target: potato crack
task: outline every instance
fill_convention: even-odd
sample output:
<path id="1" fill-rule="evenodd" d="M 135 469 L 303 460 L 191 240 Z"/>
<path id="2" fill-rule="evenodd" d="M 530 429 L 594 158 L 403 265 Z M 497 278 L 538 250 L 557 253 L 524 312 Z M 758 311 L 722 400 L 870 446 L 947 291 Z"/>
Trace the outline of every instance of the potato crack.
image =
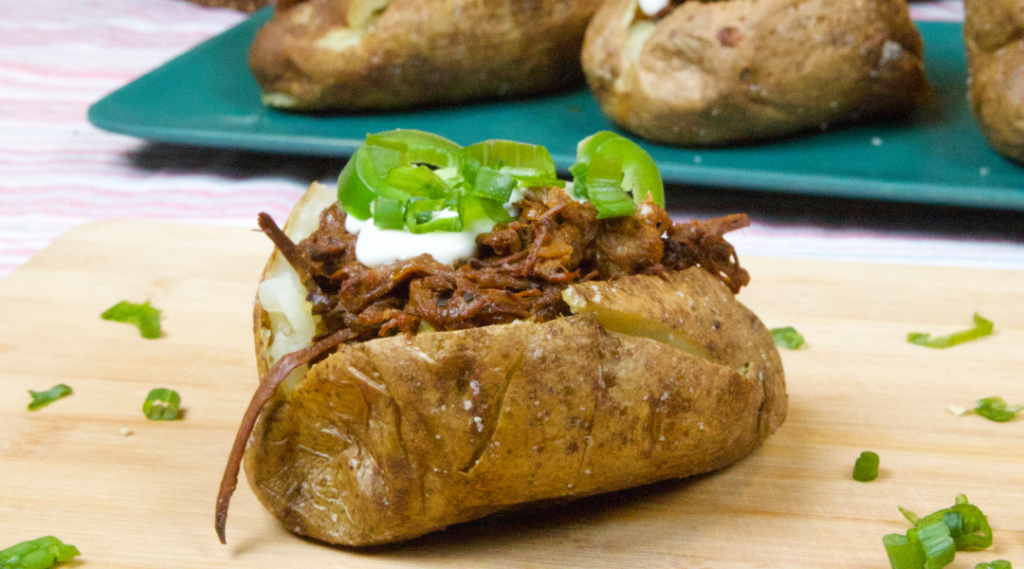
<path id="1" fill-rule="evenodd" d="M 514 375 L 521 369 L 524 361 L 526 353 L 524 349 L 519 355 L 514 364 L 510 367 L 505 376 L 503 385 L 486 423 L 484 434 L 484 439 L 480 445 L 476 448 L 470 460 L 466 466 L 460 469 L 460 472 L 467 474 L 477 465 L 494 437 L 504 404 L 505 397 L 510 386 Z"/>

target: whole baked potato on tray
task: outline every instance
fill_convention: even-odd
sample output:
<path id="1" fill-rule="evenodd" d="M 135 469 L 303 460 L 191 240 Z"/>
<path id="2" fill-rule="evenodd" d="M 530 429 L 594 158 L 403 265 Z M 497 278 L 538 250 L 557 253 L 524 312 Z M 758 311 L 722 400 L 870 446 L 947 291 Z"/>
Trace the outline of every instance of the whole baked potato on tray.
<path id="1" fill-rule="evenodd" d="M 1020 0 L 965 0 L 964 38 L 968 55 L 970 95 L 976 117 L 983 133 L 991 146 L 1002 155 L 1015 161 L 1024 163 L 1024 3 Z"/>
<path id="2" fill-rule="evenodd" d="M 399 541 L 531 502 L 569 499 L 715 470 L 745 457 L 784 422 L 787 406 L 782 365 L 768 330 L 733 296 L 750 280 L 723 234 L 748 225 L 745 214 L 675 225 L 664 211 L 662 182 L 655 163 L 636 143 L 606 131 L 581 141 L 571 184 L 556 178 L 554 163 L 545 148 L 497 139 L 463 147 L 433 134 L 399 130 L 370 135 L 341 173 L 337 190 L 314 183 L 281 228 L 264 213 L 259 224 L 277 248 L 264 271 L 254 312 L 256 350 L 261 382 L 243 419 L 222 481 L 215 524 L 223 541 L 227 509 L 242 461 L 257 498 L 291 531 L 331 543 L 361 546 Z"/>
<path id="3" fill-rule="evenodd" d="M 277 108 L 304 111 L 324 110 L 347 111 L 387 110 L 456 103 L 490 98 L 547 93 L 583 83 L 579 57 L 585 27 L 600 0 L 431 0 L 279 0 L 273 17 L 257 34 L 250 53 L 250 67 L 263 92 L 264 103 Z"/>
<path id="4" fill-rule="evenodd" d="M 929 93 L 922 60 L 922 42 L 904 0 L 851 1 L 847 0 L 608 0 L 594 17 L 586 33 L 582 59 L 588 82 L 606 115 L 624 129 L 651 140 L 675 145 L 704 146 L 768 139 L 857 120 L 909 114 Z"/>

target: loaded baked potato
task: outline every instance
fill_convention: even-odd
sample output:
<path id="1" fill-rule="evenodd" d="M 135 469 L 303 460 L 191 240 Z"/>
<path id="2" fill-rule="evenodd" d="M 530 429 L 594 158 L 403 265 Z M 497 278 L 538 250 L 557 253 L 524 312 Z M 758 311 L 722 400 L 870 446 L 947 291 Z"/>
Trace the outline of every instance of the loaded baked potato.
<path id="1" fill-rule="evenodd" d="M 574 166 L 575 185 L 559 187 L 546 150 L 501 142 L 420 154 L 459 195 L 420 220 L 410 213 L 420 201 L 408 197 L 404 230 L 382 230 L 386 193 L 404 186 L 401 176 L 389 174 L 390 190 L 374 181 L 374 220 L 358 221 L 359 205 L 338 204 L 333 190 L 314 183 L 281 230 L 265 215 L 260 224 L 278 247 L 264 273 L 254 313 L 257 355 L 262 383 L 244 419 L 219 496 L 217 526 L 222 539 L 227 506 L 243 449 L 248 482 L 262 503 L 291 531 L 331 543 L 365 546 L 401 540 L 538 500 L 568 499 L 719 469 L 747 455 L 784 421 L 787 406 L 782 365 L 770 335 L 758 318 L 732 296 L 749 279 L 721 234 L 746 225 L 744 215 L 674 225 L 654 198 L 660 197 L 660 178 L 638 146 L 609 132 L 581 143 L 581 165 Z M 453 206 L 476 249 L 469 258 L 442 264 L 443 248 L 426 255 L 416 249 L 429 233 L 409 234 L 422 224 L 455 219 L 442 213 Z M 353 188 L 368 180 L 369 157 L 394 141 L 371 137 L 343 173 L 341 195 L 360 200 Z M 494 198 L 517 213 L 503 220 L 500 211 L 473 218 L 469 202 Z M 363 239 L 396 240 L 392 257 L 368 268 L 372 245 Z M 456 175 L 447 160 L 453 155 L 461 164 Z M 412 162 L 419 139 L 408 142 Z M 491 191 L 501 185 L 513 194 Z"/>
<path id="2" fill-rule="evenodd" d="M 260 30 L 251 48 L 250 67 L 263 92 L 266 105 L 295 110 L 379 110 L 454 103 L 478 99 L 544 93 L 582 83 L 583 77 L 578 58 L 585 27 L 600 0 L 536 0 L 525 2 L 505 0 L 279 0 L 274 17 Z"/>
<path id="3" fill-rule="evenodd" d="M 1024 162 L 1024 3 L 1020 0 L 965 0 L 964 34 L 970 73 L 970 95 L 978 122 L 989 143 L 997 152 L 1015 161 Z"/>
<path id="4" fill-rule="evenodd" d="M 922 62 L 922 43 L 903 0 L 848 1 L 844 0 L 801 0 L 645 1 L 641 10 L 636 0 L 608 0 L 594 17 L 586 33 L 582 60 L 587 79 L 605 114 L 623 128 L 650 140 L 679 145 L 715 145 L 765 139 L 850 121 L 910 112 L 926 95 L 928 88 Z"/>

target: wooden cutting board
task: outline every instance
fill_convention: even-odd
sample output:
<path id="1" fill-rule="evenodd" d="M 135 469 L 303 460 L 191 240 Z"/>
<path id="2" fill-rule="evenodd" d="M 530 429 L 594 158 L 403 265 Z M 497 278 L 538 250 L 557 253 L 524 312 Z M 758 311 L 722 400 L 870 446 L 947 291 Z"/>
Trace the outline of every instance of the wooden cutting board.
<path id="1" fill-rule="evenodd" d="M 743 259 L 754 280 L 739 296 L 771 327 L 794 325 L 809 340 L 806 349 L 783 352 L 791 404 L 788 420 L 766 444 L 738 465 L 710 475 L 585 499 L 567 505 L 470 522 L 399 546 L 363 551 L 330 547 L 297 537 L 279 526 L 242 483 L 232 503 L 226 547 L 219 544 L 212 528 L 217 485 L 239 420 L 257 382 L 249 320 L 257 279 L 272 247 L 261 234 L 240 229 L 133 222 L 103 222 L 73 230 L 0 283 L 0 548 L 52 533 L 82 550 L 80 566 L 137 568 L 310 567 L 751 568 L 755 567 L 858 568 L 888 566 L 881 536 L 908 529 L 896 505 L 924 514 L 946 507 L 963 491 L 989 515 L 996 544 L 988 551 L 960 553 L 951 568 L 1002 558 L 1024 567 L 1024 418 L 1003 424 L 948 412 L 950 404 L 969 406 L 978 398 L 1000 394 L 1011 403 L 1024 403 L 1024 272 L 814 262 L 761 258 Z M 150 301 L 163 310 L 164 338 L 144 341 L 132 326 L 100 320 L 100 312 L 121 300 Z M 975 311 L 995 321 L 995 336 L 940 352 L 905 343 L 907 331 L 947 332 L 968 327 Z M 139 409 L 149 389 L 170 386 L 181 393 L 185 418 L 174 422 L 148 422 Z M 61 382 L 73 386 L 74 395 L 35 412 L 27 412 L 28 389 L 43 390 Z M 881 455 L 881 476 L 870 484 L 851 480 L 852 464 L 863 449 Z"/>

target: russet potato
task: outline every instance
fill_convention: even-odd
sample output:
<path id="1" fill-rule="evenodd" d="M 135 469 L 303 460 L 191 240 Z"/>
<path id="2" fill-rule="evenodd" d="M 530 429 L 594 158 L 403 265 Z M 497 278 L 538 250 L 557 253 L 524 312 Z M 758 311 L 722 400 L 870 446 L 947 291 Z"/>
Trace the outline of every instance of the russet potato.
<path id="1" fill-rule="evenodd" d="M 977 120 L 990 145 L 1002 155 L 1018 162 L 1024 162 L 1024 0 L 965 0 L 964 36 L 968 57 L 970 77 L 970 94 Z"/>
<path id="2" fill-rule="evenodd" d="M 784 422 L 787 406 L 782 364 L 768 331 L 715 277 L 697 267 L 660 277 L 645 275 L 571 285 L 562 294 L 574 314 L 543 323 L 523 321 L 471 329 L 398 336 L 345 345 L 320 362 L 298 371 L 265 407 L 250 438 L 244 462 L 249 484 L 261 502 L 291 531 L 331 543 L 361 546 L 402 540 L 530 502 L 569 499 L 715 470 L 745 457 Z M 261 374 L 267 371 L 278 334 L 295 332 L 287 323 L 271 318 L 259 300 L 255 308 L 256 349 Z M 329 202 L 330 192 L 315 184 L 284 226 L 294 240 L 309 234 L 309 220 Z M 275 252 L 263 278 L 285 275 L 288 264 Z"/>
<path id="3" fill-rule="evenodd" d="M 264 102 L 275 107 L 299 111 L 322 110 L 358 111 L 395 109 L 462 102 L 472 100 L 543 93 L 583 83 L 579 54 L 586 25 L 600 0 L 430 0 L 293 0 L 279 2 L 274 16 L 259 32 L 250 51 L 250 67 L 264 94 Z"/>
<path id="4" fill-rule="evenodd" d="M 588 82 L 606 115 L 624 129 L 651 140 L 676 145 L 705 146 L 761 140 L 873 117 L 907 114 L 916 107 L 929 92 L 922 62 L 922 41 L 909 16 L 905 0 L 763 0 L 685 1 L 660 18 L 648 17 L 638 10 L 637 0 L 608 0 L 594 17 L 585 37 L 582 59 Z"/>

